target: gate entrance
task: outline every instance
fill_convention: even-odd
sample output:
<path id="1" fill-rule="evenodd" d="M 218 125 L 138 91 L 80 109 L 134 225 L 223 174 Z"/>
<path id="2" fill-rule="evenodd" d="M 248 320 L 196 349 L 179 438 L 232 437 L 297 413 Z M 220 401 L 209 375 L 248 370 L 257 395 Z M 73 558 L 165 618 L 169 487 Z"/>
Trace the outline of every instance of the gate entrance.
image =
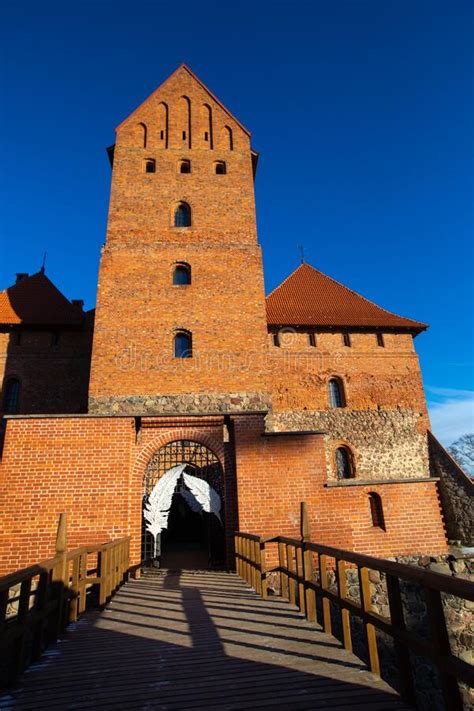
<path id="1" fill-rule="evenodd" d="M 166 568 L 188 568 L 202 569 L 223 567 L 225 563 L 224 498 L 224 485 L 222 468 L 218 459 L 208 448 L 199 443 L 187 440 L 178 440 L 165 445 L 157 451 L 150 461 L 146 470 L 144 480 L 142 532 L 142 560 L 145 565 Z"/>

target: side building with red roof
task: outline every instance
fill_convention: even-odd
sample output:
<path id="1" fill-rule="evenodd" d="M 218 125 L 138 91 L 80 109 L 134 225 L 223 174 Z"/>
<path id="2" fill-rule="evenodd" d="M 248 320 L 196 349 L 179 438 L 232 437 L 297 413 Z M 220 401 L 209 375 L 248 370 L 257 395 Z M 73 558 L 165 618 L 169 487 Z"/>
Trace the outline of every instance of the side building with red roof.
<path id="1" fill-rule="evenodd" d="M 425 324 L 390 313 L 307 264 L 303 263 L 266 298 L 272 389 L 272 426 L 278 430 L 315 428 L 327 431 L 326 448 L 329 481 L 353 484 L 355 480 L 399 479 L 424 476 L 428 469 L 428 451 L 426 438 L 429 422 L 418 359 L 414 346 L 414 338 L 427 328 Z"/>
<path id="2" fill-rule="evenodd" d="M 17 273 L 15 284 L 0 292 L 0 379 L 2 386 L 0 402 L 0 415 L 70 413 L 87 412 L 88 387 L 94 315 L 94 311 L 84 312 L 82 300 L 69 301 L 48 278 L 43 269 L 35 274 Z"/>

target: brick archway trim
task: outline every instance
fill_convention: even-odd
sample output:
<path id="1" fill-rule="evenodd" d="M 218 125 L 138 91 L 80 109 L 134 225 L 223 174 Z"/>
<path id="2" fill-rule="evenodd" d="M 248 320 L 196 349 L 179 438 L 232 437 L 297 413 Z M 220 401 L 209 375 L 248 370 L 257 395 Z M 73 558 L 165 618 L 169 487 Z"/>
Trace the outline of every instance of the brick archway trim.
<path id="1" fill-rule="evenodd" d="M 179 428 L 172 430 L 167 430 L 154 438 L 144 446 L 138 455 L 135 461 L 132 472 L 132 480 L 134 481 L 139 477 L 142 482 L 147 467 L 154 454 L 162 447 L 171 442 L 178 440 L 187 440 L 196 442 L 203 445 L 209 449 L 219 460 L 223 471 L 225 470 L 224 448 L 223 443 L 210 435 L 193 428 Z"/>

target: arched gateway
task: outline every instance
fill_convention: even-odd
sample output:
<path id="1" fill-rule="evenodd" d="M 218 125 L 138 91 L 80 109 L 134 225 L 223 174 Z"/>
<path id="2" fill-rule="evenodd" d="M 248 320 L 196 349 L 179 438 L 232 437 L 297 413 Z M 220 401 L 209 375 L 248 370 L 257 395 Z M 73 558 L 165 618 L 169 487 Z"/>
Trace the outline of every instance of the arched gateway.
<path id="1" fill-rule="evenodd" d="M 224 506 L 224 483 L 222 467 L 216 455 L 202 443 L 189 440 L 177 440 L 164 445 L 153 455 L 146 468 L 143 482 L 142 561 L 147 565 L 166 567 L 206 568 L 223 566 L 225 561 Z"/>

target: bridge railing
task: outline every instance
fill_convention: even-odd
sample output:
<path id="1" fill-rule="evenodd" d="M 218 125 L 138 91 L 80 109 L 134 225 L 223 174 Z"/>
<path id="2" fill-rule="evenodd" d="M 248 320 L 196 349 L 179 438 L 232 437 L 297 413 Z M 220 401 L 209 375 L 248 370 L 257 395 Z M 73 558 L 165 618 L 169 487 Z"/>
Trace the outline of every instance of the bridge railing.
<path id="1" fill-rule="evenodd" d="M 126 579 L 129 571 L 129 554 L 130 538 L 124 538 L 99 545 L 83 546 L 67 552 L 66 517 L 62 514 L 59 522 L 56 546 L 56 556 L 0 578 L 0 686 L 7 686 L 15 682 L 25 669 L 40 657 L 45 648 L 57 639 L 69 622 L 74 622 L 85 609 L 89 599 L 102 607 Z"/>
<path id="2" fill-rule="evenodd" d="M 443 606 L 443 598 L 446 594 L 474 602 L 474 583 L 412 566 L 314 543 L 306 539 L 295 539 L 279 536 L 267 538 L 240 532 L 235 535 L 236 564 L 237 573 L 263 597 L 267 597 L 268 576 L 273 573 L 279 574 L 280 594 L 292 604 L 296 604 L 310 622 L 319 622 L 326 633 L 332 634 L 334 608 L 338 616 L 344 648 L 352 652 L 351 616 L 357 618 L 362 624 L 370 670 L 377 675 L 381 676 L 377 630 L 392 638 L 398 672 L 398 682 L 402 697 L 409 703 L 416 704 L 412 654 L 429 660 L 436 667 L 446 707 L 450 711 L 462 711 L 463 704 L 458 682 L 463 682 L 469 686 L 474 686 L 474 667 L 452 654 Z M 407 584 L 422 587 L 429 624 L 429 638 L 425 639 L 407 626 L 405 619 L 403 592 Z M 370 575 L 370 571 L 377 571 L 385 582 L 388 598 L 389 616 L 374 611 Z M 348 572 L 358 581 L 358 600 L 350 599 L 348 592 Z M 265 566 L 267 557 L 278 561 L 278 565 L 271 567 Z"/>

